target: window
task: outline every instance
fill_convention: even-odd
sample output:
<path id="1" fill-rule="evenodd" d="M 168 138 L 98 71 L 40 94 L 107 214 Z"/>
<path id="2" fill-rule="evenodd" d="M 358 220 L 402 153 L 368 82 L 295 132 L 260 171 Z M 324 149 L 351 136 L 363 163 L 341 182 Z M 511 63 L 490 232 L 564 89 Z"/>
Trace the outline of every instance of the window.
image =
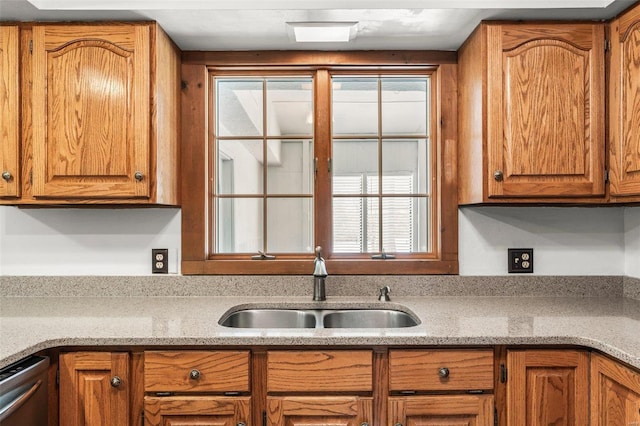
<path id="1" fill-rule="evenodd" d="M 273 65 L 239 66 L 249 54 L 227 53 L 218 64 L 213 51 L 210 60 L 183 65 L 184 88 L 183 105 L 183 171 L 183 273 L 266 274 L 311 274 L 314 246 L 321 246 L 331 274 L 457 273 L 457 218 L 455 164 L 455 64 L 378 66 L 374 70 L 364 64 L 367 54 L 349 53 L 358 65 L 334 67 L 326 64 L 336 62 L 331 53 L 317 54 L 329 61 L 297 66 L 295 53 L 279 54 Z M 444 116 L 450 124 L 444 127 Z"/>

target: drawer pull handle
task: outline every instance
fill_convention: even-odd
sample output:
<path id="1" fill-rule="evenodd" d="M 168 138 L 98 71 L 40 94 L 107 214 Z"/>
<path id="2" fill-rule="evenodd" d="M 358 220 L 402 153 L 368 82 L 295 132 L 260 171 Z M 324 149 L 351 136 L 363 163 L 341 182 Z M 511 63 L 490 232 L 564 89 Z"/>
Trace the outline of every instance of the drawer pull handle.
<path id="1" fill-rule="evenodd" d="M 112 387 L 116 388 L 120 387 L 122 383 L 122 379 L 118 376 L 115 376 L 111 378 L 110 383 Z"/>
<path id="2" fill-rule="evenodd" d="M 448 378 L 450 373 L 449 369 L 445 367 L 443 367 L 439 369 L 438 374 L 440 378 Z"/>
<path id="3" fill-rule="evenodd" d="M 239 422 L 235 425 L 238 426 L 246 426 L 246 423 L 242 422 Z"/>
<path id="4" fill-rule="evenodd" d="M 369 426 L 369 423 L 367 422 L 362 422 L 360 426 Z"/>
<path id="5" fill-rule="evenodd" d="M 403 426 L 402 423 L 395 423 L 395 425 L 393 426 Z"/>
<path id="6" fill-rule="evenodd" d="M 194 369 L 190 371 L 189 375 L 190 379 L 197 380 L 199 380 L 201 376 L 200 370 Z"/>

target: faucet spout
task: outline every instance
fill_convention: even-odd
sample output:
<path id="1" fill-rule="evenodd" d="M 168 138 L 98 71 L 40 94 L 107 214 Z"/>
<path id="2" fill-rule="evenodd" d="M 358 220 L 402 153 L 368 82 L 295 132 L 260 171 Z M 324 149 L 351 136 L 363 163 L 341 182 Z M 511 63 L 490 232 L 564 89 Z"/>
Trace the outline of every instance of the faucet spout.
<path id="1" fill-rule="evenodd" d="M 314 263 L 314 270 L 313 274 L 314 278 L 313 301 L 326 301 L 325 280 L 328 274 L 326 269 L 326 265 L 324 260 L 321 255 L 321 247 L 319 246 L 315 248 L 316 257 Z"/>

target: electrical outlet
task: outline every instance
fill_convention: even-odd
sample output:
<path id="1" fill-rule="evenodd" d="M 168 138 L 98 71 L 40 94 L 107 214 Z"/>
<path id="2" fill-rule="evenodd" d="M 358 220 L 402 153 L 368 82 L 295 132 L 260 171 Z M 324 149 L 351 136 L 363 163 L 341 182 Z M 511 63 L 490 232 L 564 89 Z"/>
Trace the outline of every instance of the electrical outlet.
<path id="1" fill-rule="evenodd" d="M 533 273 L 533 248 L 508 248 L 508 273 Z"/>
<path id="2" fill-rule="evenodd" d="M 169 262 L 168 249 L 152 249 L 152 273 L 157 274 L 167 274 L 169 267 Z"/>

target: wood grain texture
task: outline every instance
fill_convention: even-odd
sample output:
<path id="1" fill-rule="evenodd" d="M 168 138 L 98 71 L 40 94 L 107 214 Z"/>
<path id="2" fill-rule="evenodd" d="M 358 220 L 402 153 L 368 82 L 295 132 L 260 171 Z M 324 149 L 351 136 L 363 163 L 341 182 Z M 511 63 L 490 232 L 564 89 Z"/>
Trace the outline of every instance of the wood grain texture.
<path id="1" fill-rule="evenodd" d="M 145 426 L 235 426 L 241 422 L 252 426 L 251 415 L 251 397 L 197 396 L 182 396 L 158 397 L 146 396 L 144 402 Z"/>
<path id="2" fill-rule="evenodd" d="M 592 357 L 591 370 L 591 390 L 590 394 L 591 412 L 591 426 L 602 426 L 619 425 L 628 426 L 640 424 L 640 374 L 607 357 L 595 353 Z"/>
<path id="3" fill-rule="evenodd" d="M 10 179 L 0 178 L 0 198 L 7 197 L 20 197 L 21 174 L 19 157 L 20 153 L 20 127 L 19 122 L 20 118 L 19 69 L 19 28 L 15 26 L 0 26 L 0 174 L 9 173 Z"/>
<path id="4" fill-rule="evenodd" d="M 361 350 L 315 351 L 310 350 L 306 351 L 268 351 L 267 356 L 267 392 L 364 392 L 373 390 L 373 359 L 371 350 Z"/>
<path id="5" fill-rule="evenodd" d="M 126 425 L 129 421 L 130 369 L 129 353 L 91 352 L 75 352 L 62 354 L 60 358 L 60 426 L 71 426 Z M 113 376 L 119 376 L 123 383 L 118 387 L 111 386 L 110 381 Z"/>
<path id="6" fill-rule="evenodd" d="M 589 356 L 586 351 L 570 350 L 508 350 L 507 357 L 508 378 L 507 385 L 507 424 L 513 426 L 525 424 L 531 426 L 556 424 L 580 426 L 588 424 L 589 418 L 589 403 L 588 399 L 589 379 Z"/>
<path id="7" fill-rule="evenodd" d="M 227 391 L 246 392 L 250 390 L 249 372 L 250 364 L 250 351 L 145 351 L 144 370 L 145 392 L 223 392 Z M 190 372 L 196 368 L 200 374 L 200 379 L 190 379 Z"/>
<path id="8" fill-rule="evenodd" d="M 452 391 L 489 390 L 493 389 L 494 373 L 493 365 L 494 359 L 493 349 L 461 350 L 390 350 L 389 355 L 389 387 L 391 391 Z M 449 376 L 443 379 L 438 375 L 440 368 L 448 368 Z"/>
<path id="9" fill-rule="evenodd" d="M 33 29 L 34 114 L 33 153 L 34 164 L 33 193 L 34 197 L 57 198 L 132 198 L 149 196 L 149 60 L 150 52 L 149 27 L 140 25 L 89 26 L 39 25 Z M 135 172 L 141 172 L 144 177 L 140 182 L 133 177 Z"/>
<path id="10" fill-rule="evenodd" d="M 267 426 L 360 426 L 365 422 L 373 425 L 372 399 L 367 397 L 348 397 L 330 396 L 302 397 L 287 396 L 283 397 L 267 397 Z"/>
<path id="11" fill-rule="evenodd" d="M 460 51 L 460 173 L 459 200 L 461 204 L 488 203 L 553 203 L 580 202 L 595 203 L 605 201 L 604 169 L 605 165 L 604 76 L 604 25 L 587 23 L 519 24 L 501 22 L 482 24 Z M 502 172 L 502 180 L 494 179 L 494 172 Z M 478 162 L 483 164 L 481 180 Z"/>
<path id="12" fill-rule="evenodd" d="M 640 196 L 640 130 L 640 73 L 640 6 L 636 6 L 611 22 L 611 43 L 609 89 L 609 143 L 611 196 L 616 197 L 622 197 L 620 201 L 624 201 L 624 197 L 633 196 Z"/>
<path id="13" fill-rule="evenodd" d="M 389 406 L 388 425 L 427 426 L 490 426 L 494 425 L 493 407 L 494 399 L 492 395 L 434 395 L 430 396 L 389 397 Z"/>

